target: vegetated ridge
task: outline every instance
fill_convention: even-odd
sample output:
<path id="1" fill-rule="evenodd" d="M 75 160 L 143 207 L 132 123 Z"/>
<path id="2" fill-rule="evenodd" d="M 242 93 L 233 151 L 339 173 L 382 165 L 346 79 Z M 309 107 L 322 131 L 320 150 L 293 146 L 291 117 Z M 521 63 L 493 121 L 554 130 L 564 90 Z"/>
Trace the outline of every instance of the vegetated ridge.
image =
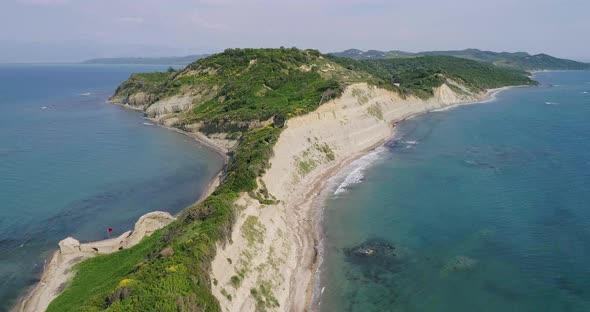
<path id="1" fill-rule="evenodd" d="M 312 112 L 324 103 L 339 97 L 348 85 L 361 82 L 395 91 L 405 96 L 414 95 L 425 99 L 433 95 L 433 88 L 447 84 L 458 92 L 481 92 L 486 89 L 514 85 L 535 85 L 525 72 L 458 58 L 433 56 L 398 60 L 360 61 L 325 56 L 315 50 L 281 49 L 233 49 L 198 60 L 179 71 L 172 70 L 162 73 L 134 74 L 119 86 L 111 101 L 143 110 L 164 124 L 191 132 L 198 131 L 210 137 L 234 142 L 221 182 L 215 192 L 202 202 L 186 209 L 177 220 L 132 248 L 86 260 L 76 267 L 77 273 L 72 282 L 49 307 L 48 311 L 219 311 L 221 307 L 211 291 L 210 271 L 217 244 L 226 242 L 230 236 L 237 211 L 235 202 L 241 194 L 248 193 L 262 204 L 271 204 L 276 200 L 258 180 L 268 167 L 273 148 L 285 126 L 285 120 Z M 263 312 L 268 306 L 264 294 L 252 291 Z M 183 101 L 182 109 L 171 104 Z"/>
<path id="2" fill-rule="evenodd" d="M 498 66 L 515 68 L 525 70 L 585 70 L 590 69 L 590 64 L 566 59 L 557 58 L 543 53 L 534 55 L 524 52 L 495 52 L 473 49 L 442 51 L 430 51 L 414 53 L 401 51 L 389 51 L 385 52 L 376 50 L 363 51 L 356 49 L 351 49 L 340 52 L 330 53 L 332 55 L 360 60 L 377 59 L 402 58 L 410 58 L 424 56 L 450 56 L 494 64 Z"/>

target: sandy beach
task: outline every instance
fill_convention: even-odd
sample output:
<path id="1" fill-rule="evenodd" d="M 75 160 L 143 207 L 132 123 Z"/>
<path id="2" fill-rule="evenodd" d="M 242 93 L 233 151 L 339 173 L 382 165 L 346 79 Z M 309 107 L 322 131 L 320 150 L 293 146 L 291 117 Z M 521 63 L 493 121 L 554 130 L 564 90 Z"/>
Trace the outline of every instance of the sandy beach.
<path id="1" fill-rule="evenodd" d="M 305 311 L 317 308 L 313 293 L 318 262 L 318 247 L 322 193 L 325 189 L 329 179 L 355 160 L 374 150 L 392 137 L 396 123 L 428 112 L 469 104 L 492 101 L 495 95 L 506 88 L 496 89 L 478 94 L 457 94 L 445 85 L 436 90 L 433 98 L 425 100 L 412 97 L 402 98 L 396 93 L 362 84 L 356 84 L 348 87 L 341 98 L 324 104 L 315 112 L 289 120 L 275 147 L 270 168 L 260 181 L 279 202 L 273 205 L 262 205 L 245 193 L 237 203 L 241 211 L 232 233 L 231 244 L 219 245 L 217 255 L 213 263 L 212 288 L 225 311 L 254 311 L 261 304 L 274 311 Z M 268 295 L 261 300 L 252 295 L 253 290 L 265 290 Z M 263 235 L 253 241 L 248 233 L 254 231 Z M 237 277 L 241 280 L 239 284 L 231 283 Z"/>

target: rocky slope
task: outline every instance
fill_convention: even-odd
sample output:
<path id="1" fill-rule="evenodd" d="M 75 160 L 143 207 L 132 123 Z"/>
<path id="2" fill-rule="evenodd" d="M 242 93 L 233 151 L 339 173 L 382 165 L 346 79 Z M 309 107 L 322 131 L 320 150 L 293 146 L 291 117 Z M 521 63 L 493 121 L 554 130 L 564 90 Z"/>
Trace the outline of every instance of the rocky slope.
<path id="1" fill-rule="evenodd" d="M 391 137 L 395 123 L 415 115 L 460 104 L 471 103 L 487 99 L 485 93 L 457 93 L 445 84 L 436 89 L 432 98 L 425 100 L 415 97 L 401 97 L 398 93 L 359 82 L 347 87 L 341 97 L 324 104 L 314 112 L 288 120 L 285 128 L 274 147 L 269 168 L 259 181 L 276 202 L 263 204 L 252 196 L 245 193 L 237 202 L 239 212 L 231 237 L 230 244 L 219 244 L 213 264 L 212 277 L 212 288 L 224 311 L 306 311 L 311 304 L 313 282 L 316 266 L 318 211 L 314 210 L 314 204 L 328 177 L 348 163 Z"/>
<path id="2" fill-rule="evenodd" d="M 392 122 L 434 109 L 481 99 L 485 89 L 517 84 L 534 84 L 524 72 L 502 69 L 468 60 L 430 57 L 419 64 L 419 68 L 384 62 L 373 64 L 342 62 L 327 57 L 314 50 L 280 49 L 236 49 L 202 59 L 179 71 L 133 75 L 118 88 L 110 101 L 145 111 L 146 115 L 165 125 L 202 135 L 219 142 L 233 142 L 229 149 L 230 159 L 216 191 L 203 201 L 186 209 L 177 220 L 125 252 L 112 254 L 82 267 L 68 288 L 49 307 L 48 311 L 142 311 L 154 309 L 161 311 L 219 311 L 280 310 L 303 311 L 309 304 L 314 248 L 311 202 L 327 176 L 355 157 L 386 139 L 391 134 Z M 104 272 L 106 279 L 88 279 L 88 272 Z"/>

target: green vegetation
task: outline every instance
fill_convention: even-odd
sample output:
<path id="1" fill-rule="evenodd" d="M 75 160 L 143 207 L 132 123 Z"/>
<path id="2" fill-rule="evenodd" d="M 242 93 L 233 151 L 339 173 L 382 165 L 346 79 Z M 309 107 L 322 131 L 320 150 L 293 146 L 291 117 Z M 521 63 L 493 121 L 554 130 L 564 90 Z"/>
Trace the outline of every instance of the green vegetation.
<path id="1" fill-rule="evenodd" d="M 208 133 L 224 132 L 233 133 L 247 131 L 252 123 L 264 121 L 274 118 L 278 121 L 283 121 L 288 117 L 307 113 L 316 109 L 321 103 L 339 96 L 343 89 L 342 82 L 331 78 L 320 70 L 319 65 L 323 63 L 319 51 L 311 50 L 286 49 L 233 49 L 196 61 L 183 70 L 167 77 L 157 74 L 159 79 L 139 75 L 133 76 L 119 87 L 114 97 L 122 97 L 142 90 L 153 95 L 149 104 L 166 97 L 183 93 L 199 94 L 196 109 L 185 116 L 179 127 L 196 122 L 204 123 L 203 132 Z M 306 71 L 305 66 L 310 66 Z"/>
<path id="2" fill-rule="evenodd" d="M 272 291 L 272 288 L 270 282 L 261 282 L 257 288 L 252 288 L 250 292 L 254 298 L 256 302 L 256 312 L 265 312 L 269 308 L 275 308 L 280 306 L 277 300 Z"/>
<path id="3" fill-rule="evenodd" d="M 383 120 L 383 113 L 381 105 L 378 104 L 380 103 L 375 103 L 367 108 L 367 113 L 372 116 L 379 120 Z"/>
<path id="4" fill-rule="evenodd" d="M 161 89 L 163 84 L 168 81 L 169 78 L 173 76 L 175 72 L 168 71 L 166 72 L 161 72 L 132 74 L 130 78 L 122 83 L 117 89 L 115 95 L 118 97 L 127 97 L 134 94 L 141 92 L 152 95 L 159 93 Z"/>
<path id="5" fill-rule="evenodd" d="M 250 193 L 249 191 L 249 196 L 253 198 L 258 200 L 260 204 L 267 205 L 273 205 L 278 203 L 279 201 L 271 194 L 269 192 L 263 180 L 259 178 L 258 183 L 259 181 L 259 189 L 255 192 L 251 191 Z"/>
<path id="6" fill-rule="evenodd" d="M 391 84 L 397 83 L 400 87 L 400 91 L 404 94 L 413 94 L 425 99 L 433 95 L 433 88 L 438 87 L 450 79 L 466 86 L 473 91 L 481 91 L 485 89 L 496 88 L 511 85 L 530 85 L 535 83 L 527 77 L 525 72 L 506 68 L 500 68 L 493 65 L 459 58 L 444 56 L 430 56 L 410 58 L 368 60 L 360 61 L 346 58 L 332 57 L 330 59 L 350 70 L 367 72 Z"/>
<path id="7" fill-rule="evenodd" d="M 133 248 L 125 250 L 109 255 L 96 257 L 82 262 L 75 267 L 76 277 L 68 288 L 57 298 L 52 303 L 47 311 L 77 311 L 84 310 L 82 307 L 95 304 L 101 306 L 105 304 L 110 296 L 120 290 L 125 288 L 129 288 L 130 284 L 119 286 L 124 279 L 127 273 L 133 271 L 153 250 L 154 242 L 161 238 L 161 230 L 144 240 Z"/>
<path id="8" fill-rule="evenodd" d="M 319 53 L 315 51 L 302 51 L 293 49 L 256 50 L 246 49 L 244 50 L 229 50 L 224 53 L 207 58 L 190 65 L 186 70 L 190 71 L 214 73 L 206 76 L 193 76 L 192 81 L 202 79 L 210 83 L 221 85 L 218 96 L 203 103 L 187 116 L 184 123 L 198 121 L 206 123 L 203 131 L 207 133 L 243 131 L 247 129 L 247 122 L 263 121 L 273 118 L 284 120 L 289 117 L 307 113 L 316 109 L 322 102 L 339 96 L 342 91 L 341 83 L 334 79 L 325 79 L 317 70 L 303 71 L 301 67 L 314 62 L 319 62 Z"/>
<path id="9" fill-rule="evenodd" d="M 235 275 L 231 277 L 230 281 L 231 285 L 235 288 L 239 288 L 239 287 L 241 284 L 242 280 L 239 276 Z"/>
<path id="10" fill-rule="evenodd" d="M 432 51 L 415 53 L 400 51 L 390 51 L 386 52 L 374 50 L 370 50 L 365 52 L 357 49 L 351 49 L 342 52 L 330 53 L 334 56 L 350 58 L 360 60 L 369 60 L 393 58 L 408 58 L 426 56 L 449 56 L 468 59 L 492 64 L 504 67 L 509 67 L 524 70 L 586 70 L 590 69 L 590 64 L 564 59 L 556 58 L 546 54 L 539 54 L 533 55 L 523 52 L 508 53 L 510 52 L 498 52 L 484 51 L 476 49 L 469 49 L 454 51 Z"/>
<path id="11" fill-rule="evenodd" d="M 253 216 L 248 216 L 245 221 L 241 229 L 243 237 L 247 240 L 249 247 L 256 245 L 254 244 L 259 244 L 263 243 L 264 239 L 264 234 L 266 230 L 264 226 L 259 222 L 257 217 Z M 233 283 L 233 277 L 232 280 Z"/>
<path id="12" fill-rule="evenodd" d="M 315 143 L 314 145 L 318 151 L 322 152 L 328 161 L 332 161 L 335 160 L 335 155 L 331 147 L 326 143 L 325 143 L 322 145 Z"/>
<path id="13" fill-rule="evenodd" d="M 316 160 L 312 159 L 298 159 L 296 163 L 297 168 L 298 172 L 301 176 L 305 176 L 317 167 L 318 163 Z"/>
<path id="14" fill-rule="evenodd" d="M 97 257 L 83 262 L 76 267 L 77 273 L 70 285 L 48 308 L 48 312 L 89 311 L 220 311 L 220 305 L 211 292 L 210 270 L 217 243 L 227 240 L 230 236 L 235 217 L 240 208 L 235 203 L 241 193 L 259 193 L 259 200 L 273 200 L 265 186 L 259 184 L 259 179 L 268 167 L 273 148 L 288 118 L 313 111 L 322 103 L 339 96 L 347 84 L 362 81 L 398 90 L 391 82 L 400 82 L 402 91 L 425 97 L 432 93 L 432 87 L 441 85 L 447 77 L 477 90 L 489 87 L 532 83 L 522 72 L 502 69 L 472 61 L 440 57 L 417 58 L 412 60 L 388 60 L 373 62 L 328 58 L 315 50 L 282 49 L 232 50 L 196 61 L 182 71 L 148 74 L 134 74 L 118 88 L 115 96 L 124 98 L 142 91 L 150 96 L 149 103 L 174 95 L 189 94 L 195 99 L 196 109 L 179 115 L 181 121 L 175 126 L 182 128 L 191 124 L 198 124 L 205 133 L 230 133 L 239 143 L 231 154 L 221 183 L 214 193 L 202 202 L 185 210 L 177 220 L 131 249 Z M 262 282 L 251 290 L 258 312 L 279 306 L 269 282 Z M 325 143 L 315 142 L 304 157 L 320 163 L 335 159 L 334 151 Z M 248 217 L 242 231 L 251 245 L 260 242 L 264 228 L 256 217 Z M 237 274 L 230 281 L 231 286 L 239 288 L 249 267 L 250 254 L 244 252 L 236 262 Z M 379 110 L 371 105 L 368 112 L 379 118 Z M 303 172 L 308 172 L 312 163 L 298 165 Z M 232 296 L 223 288 L 221 293 L 230 301 Z"/>
<path id="15" fill-rule="evenodd" d="M 368 103 L 370 99 L 370 96 L 365 91 L 360 89 L 354 88 L 352 91 L 352 96 L 357 99 L 357 100 L 360 105 L 364 105 Z M 349 67 L 354 67 L 354 65 L 350 64 L 345 64 Z"/>
<path id="16" fill-rule="evenodd" d="M 497 52 L 483 51 L 476 49 L 467 49 L 459 51 L 441 51 L 423 52 L 418 54 L 419 56 L 438 55 L 450 56 L 469 59 L 482 62 L 486 62 L 503 67 L 508 67 L 525 70 L 585 70 L 590 69 L 590 64 L 564 59 L 557 58 L 546 54 L 539 54 L 533 55 L 523 52 L 507 53 L 509 52 Z"/>
<path id="17" fill-rule="evenodd" d="M 295 158 L 295 164 L 297 168 L 297 172 L 300 177 L 304 177 L 320 165 L 335 160 L 335 156 L 334 152 L 330 146 L 326 143 L 321 144 L 317 142 L 317 138 L 312 146 L 308 148 Z M 311 138 L 307 140 L 311 143 Z"/>
<path id="18" fill-rule="evenodd" d="M 272 118 L 276 123 L 265 126 L 251 127 L 240 127 L 239 145 L 232 155 L 221 184 L 214 193 L 201 203 L 187 209 L 178 220 L 132 249 L 103 256 L 84 262 L 77 268 L 78 272 L 72 283 L 63 294 L 50 305 L 49 311 L 219 311 L 219 304 L 211 293 L 209 275 L 211 262 L 215 254 L 216 242 L 226 240 L 231 232 L 235 211 L 234 202 L 242 192 L 255 191 L 258 187 L 256 179 L 263 174 L 286 118 L 313 110 L 324 101 L 339 95 L 342 89 L 337 81 L 324 78 L 316 71 L 302 72 L 298 67 L 319 57 L 318 51 L 303 51 L 292 49 L 277 49 L 273 50 L 229 50 L 222 54 L 198 61 L 183 71 L 172 74 L 134 75 L 119 87 L 117 95 L 138 92 L 150 92 L 157 98 L 181 89 L 180 79 L 184 79 L 185 83 L 220 85 L 219 97 L 206 101 L 200 108 L 186 115 L 186 122 L 195 121 L 204 122 L 209 130 L 226 131 L 234 126 L 232 118 L 247 122 Z M 165 257 L 160 255 L 160 251 L 168 247 L 173 248 L 174 254 Z M 134 281 L 121 288 L 118 284 L 123 280 Z M 109 272 L 100 278 L 94 278 L 101 272 Z M 202 71 L 190 77 L 186 73 Z M 253 102 L 254 97 L 265 105 L 260 107 L 260 102 Z M 274 90 L 268 90 L 263 84 Z M 262 69 L 256 69 L 260 64 Z"/>
<path id="19" fill-rule="evenodd" d="M 220 291 L 223 296 L 226 297 L 227 300 L 230 301 L 232 300 L 232 296 L 225 290 L 227 289 L 223 289 Z"/>

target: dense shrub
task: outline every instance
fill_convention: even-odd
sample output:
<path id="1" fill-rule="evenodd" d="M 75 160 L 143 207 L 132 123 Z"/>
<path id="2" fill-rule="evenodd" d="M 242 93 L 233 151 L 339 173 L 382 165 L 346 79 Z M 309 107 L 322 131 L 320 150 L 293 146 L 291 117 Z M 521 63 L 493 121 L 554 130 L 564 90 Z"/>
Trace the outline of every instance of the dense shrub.
<path id="1" fill-rule="evenodd" d="M 423 98 L 427 98 L 433 95 L 433 88 L 441 86 L 448 77 L 476 91 L 514 85 L 530 85 L 535 83 L 523 71 L 495 66 L 496 65 L 447 56 L 426 56 L 422 57 L 368 60 L 360 61 L 346 58 L 330 56 L 331 60 L 349 69 L 359 71 L 365 71 L 392 84 L 398 82 L 405 95 L 413 94 Z"/>

